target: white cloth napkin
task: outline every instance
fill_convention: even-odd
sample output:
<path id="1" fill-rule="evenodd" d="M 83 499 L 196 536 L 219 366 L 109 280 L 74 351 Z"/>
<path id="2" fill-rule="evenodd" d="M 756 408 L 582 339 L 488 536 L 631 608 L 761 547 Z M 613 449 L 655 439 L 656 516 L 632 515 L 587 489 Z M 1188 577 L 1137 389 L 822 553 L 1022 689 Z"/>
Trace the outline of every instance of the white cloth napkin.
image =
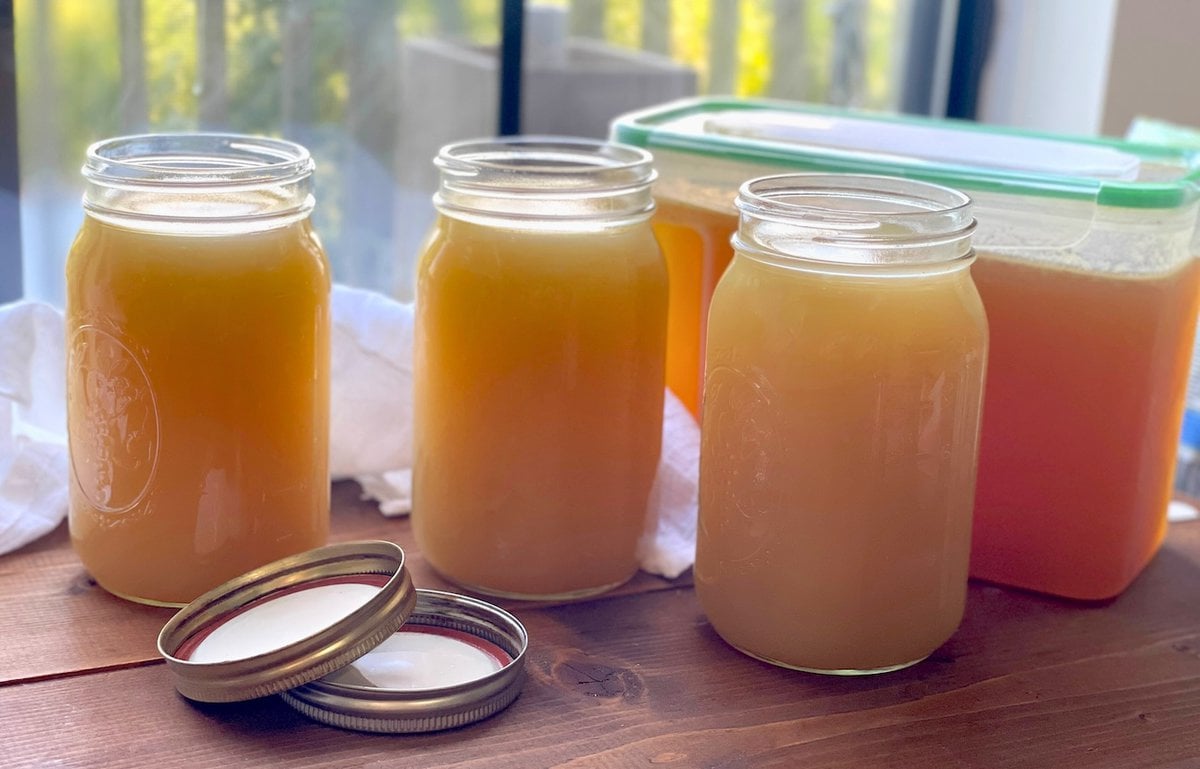
<path id="1" fill-rule="evenodd" d="M 331 475 L 336 478 L 354 477 L 385 515 L 399 515 L 411 510 L 412 424 L 412 308 L 374 292 L 335 285 L 332 296 Z M 20 302 L 0 307 L 0 554 L 11 551 L 54 529 L 66 515 L 67 453 L 66 449 L 63 320 L 58 310 L 40 303 Z M 668 391 L 665 405 L 663 453 L 651 499 L 649 525 L 638 551 L 643 569 L 674 579 L 693 561 L 696 525 L 699 430 L 689 411 Z"/>
<path id="2" fill-rule="evenodd" d="M 56 309 L 44 304 L 23 302 L 0 306 L 0 554 L 15 549 L 53 530 L 65 516 L 67 503 L 67 459 L 65 413 L 64 337 L 62 316 Z"/>

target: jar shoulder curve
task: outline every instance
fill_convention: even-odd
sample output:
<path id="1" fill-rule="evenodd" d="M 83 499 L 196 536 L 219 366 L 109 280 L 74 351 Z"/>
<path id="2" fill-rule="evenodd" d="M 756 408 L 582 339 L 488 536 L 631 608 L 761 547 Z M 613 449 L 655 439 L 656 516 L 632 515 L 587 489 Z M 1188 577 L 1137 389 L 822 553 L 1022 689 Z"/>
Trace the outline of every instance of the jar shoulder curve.
<path id="1" fill-rule="evenodd" d="M 969 318 L 973 321 L 973 326 L 981 338 L 981 346 L 986 350 L 988 346 L 990 337 L 990 324 L 982 297 L 975 282 L 970 267 L 962 271 L 958 284 L 958 289 L 964 310 Z"/>
<path id="2" fill-rule="evenodd" d="M 315 271 L 317 280 L 327 292 L 331 290 L 333 281 L 332 268 L 323 242 L 312 223 L 310 219 L 306 218 L 297 224 L 300 230 L 299 238 L 300 248 L 308 254 L 311 265 Z"/>
<path id="3" fill-rule="evenodd" d="M 103 235 L 101 225 L 90 217 L 85 215 L 82 219 L 67 253 L 65 270 L 69 279 L 74 270 L 79 269 L 80 263 L 86 260 L 99 243 Z"/>
<path id="4" fill-rule="evenodd" d="M 184 231 L 150 230 L 110 223 L 85 216 L 68 253 L 68 265 L 92 258 L 103 258 L 132 263 L 142 260 L 150 262 L 174 260 L 180 269 L 191 267 L 251 268 L 268 264 L 309 262 L 322 273 L 329 273 L 329 261 L 322 241 L 308 217 L 264 229 L 240 230 L 236 228 L 200 233 Z"/>
<path id="5" fill-rule="evenodd" d="M 494 264 L 501 258 L 513 269 L 545 267 L 545 259 L 556 259 L 561 264 L 598 270 L 608 269 L 614 272 L 631 268 L 646 272 L 648 278 L 666 283 L 667 269 L 663 253 L 648 218 L 615 226 L 543 227 L 536 224 L 498 221 L 486 223 L 442 214 L 431 227 L 418 250 L 418 275 L 426 275 L 447 259 L 458 265 L 481 266 L 485 263 Z"/>
<path id="6" fill-rule="evenodd" d="M 933 333 L 943 341 L 957 340 L 956 346 L 987 349 L 989 332 L 985 305 L 966 265 L 944 272 L 896 277 L 849 275 L 788 269 L 737 254 L 714 290 L 710 306 L 709 339 L 719 350 L 727 325 L 735 335 L 727 341 L 736 345 L 736 335 L 751 332 L 796 340 L 817 335 L 829 340 L 836 337 L 849 344 L 868 331 L 885 327 L 889 338 L 896 340 Z"/>

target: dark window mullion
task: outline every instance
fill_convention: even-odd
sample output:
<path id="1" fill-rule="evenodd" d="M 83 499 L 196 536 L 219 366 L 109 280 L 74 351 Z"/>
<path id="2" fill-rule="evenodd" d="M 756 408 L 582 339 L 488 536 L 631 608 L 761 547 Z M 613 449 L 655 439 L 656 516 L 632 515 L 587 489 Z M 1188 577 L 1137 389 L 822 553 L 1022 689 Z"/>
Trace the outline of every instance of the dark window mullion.
<path id="1" fill-rule="evenodd" d="M 975 120 L 976 116 L 983 69 L 991 49 L 995 15 L 995 0 L 959 0 L 954 53 L 948 89 L 946 111 L 947 117 Z"/>
<path id="2" fill-rule="evenodd" d="M 23 294 L 20 222 L 20 197 L 17 114 L 15 46 L 13 0 L 0 0 L 0 303 L 16 300 Z"/>
<path id="3" fill-rule="evenodd" d="M 522 63 L 524 0 L 503 0 L 501 49 L 499 75 L 498 134 L 502 136 L 520 134 L 520 124 Z"/>

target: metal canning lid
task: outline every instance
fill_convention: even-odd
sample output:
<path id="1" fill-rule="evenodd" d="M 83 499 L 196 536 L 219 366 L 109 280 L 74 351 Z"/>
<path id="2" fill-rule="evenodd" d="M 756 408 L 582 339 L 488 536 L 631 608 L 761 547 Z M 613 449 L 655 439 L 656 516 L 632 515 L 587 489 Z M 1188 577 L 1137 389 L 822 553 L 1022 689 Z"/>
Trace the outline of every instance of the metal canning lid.
<path id="1" fill-rule="evenodd" d="M 504 709 L 519 695 L 523 681 L 528 636 L 522 624 L 510 613 L 478 599 L 440 591 L 418 590 L 416 606 L 403 628 L 379 646 L 349 666 L 282 694 L 285 702 L 316 721 L 351 730 L 387 733 L 412 733 L 454 728 L 484 719 Z"/>
<path id="2" fill-rule="evenodd" d="M 177 690 L 187 698 L 204 702 L 227 702 L 245 700 L 274 694 L 308 682 L 343 667 L 385 641 L 406 621 L 418 599 L 405 565 L 403 549 L 387 541 L 367 541 L 331 545 L 275 561 L 210 590 L 179 611 L 161 630 L 157 648 L 171 670 Z"/>

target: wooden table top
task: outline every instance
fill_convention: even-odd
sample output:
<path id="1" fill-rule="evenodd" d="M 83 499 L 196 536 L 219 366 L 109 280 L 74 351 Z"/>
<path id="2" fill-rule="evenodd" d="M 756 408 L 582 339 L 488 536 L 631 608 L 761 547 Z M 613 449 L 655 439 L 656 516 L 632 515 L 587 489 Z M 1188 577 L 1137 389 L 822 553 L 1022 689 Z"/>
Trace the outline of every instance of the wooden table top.
<path id="1" fill-rule="evenodd" d="M 1163 550 L 1123 596 L 1102 605 L 1084 605 L 972 582 L 963 626 L 931 659 L 897 674 L 854 679 L 824 677 L 782 670 L 743 656 L 720 641 L 705 620 L 686 576 L 673 582 L 642 574 L 615 594 L 570 605 L 507 604 L 530 630 L 529 676 L 520 699 L 496 717 L 464 729 L 419 736 L 377 736 L 344 731 L 310 722 L 275 697 L 233 705 L 194 705 L 176 694 L 154 647 L 157 632 L 172 612 L 129 604 L 107 595 L 90 581 L 71 550 L 65 528 L 0 560 L 0 765 L 4 767 L 536 767 L 760 767 L 932 769 L 1103 768 L 1194 769 L 1200 766 L 1200 522 L 1173 524 Z M 383 519 L 349 482 L 334 487 L 334 540 L 385 538 L 404 545 L 417 586 L 444 587 L 417 553 L 406 520 Z"/>

